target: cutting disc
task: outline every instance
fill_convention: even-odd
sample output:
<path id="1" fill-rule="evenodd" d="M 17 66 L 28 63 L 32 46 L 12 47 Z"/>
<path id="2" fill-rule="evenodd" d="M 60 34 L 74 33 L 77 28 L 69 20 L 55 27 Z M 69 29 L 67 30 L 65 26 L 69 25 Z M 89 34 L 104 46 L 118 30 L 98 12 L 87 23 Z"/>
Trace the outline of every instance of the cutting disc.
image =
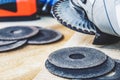
<path id="1" fill-rule="evenodd" d="M 41 28 L 37 28 L 39 29 L 39 33 L 36 35 L 28 39 L 28 44 L 46 44 L 55 42 L 61 39 L 63 36 L 60 32 L 54 30 Z"/>
<path id="2" fill-rule="evenodd" d="M 22 46 L 28 41 L 26 40 L 22 40 L 18 41 L 14 43 L 6 45 L 0 46 L 0 52 L 12 50 Z"/>
<path id="3" fill-rule="evenodd" d="M 115 60 L 116 64 L 115 67 L 110 73 L 97 78 L 89 79 L 82 79 L 85 80 L 120 80 L 120 60 Z"/>
<path id="4" fill-rule="evenodd" d="M 79 47 L 81 48 L 75 47 L 74 48 L 70 48 L 62 49 L 58 51 L 56 51 L 50 55 L 45 64 L 45 65 L 49 72 L 55 75 L 66 78 L 70 78 L 74 79 L 79 78 L 81 79 L 86 78 L 91 78 L 100 76 L 110 72 L 114 68 L 115 64 L 113 60 L 105 55 L 101 52 L 97 50 L 95 50 L 91 48 Z"/>
<path id="5" fill-rule="evenodd" d="M 1 29 L 0 30 L 0 40 L 12 40 L 25 39 L 33 36 L 37 34 L 39 31 L 36 27 L 32 26 L 10 26 L 12 27 L 8 27 Z"/>
<path id="6" fill-rule="evenodd" d="M 55 65 L 63 68 L 82 69 L 87 68 L 94 67 L 101 64 L 106 61 L 107 57 L 104 53 L 98 50 L 90 48 L 82 47 L 74 47 L 72 48 L 64 48 L 56 51 L 49 55 L 49 59 L 48 57 L 49 62 Z"/>
<path id="7" fill-rule="evenodd" d="M 80 7 L 79 8 L 79 12 L 75 9 L 71 8 L 71 4 L 70 0 L 60 0 L 53 6 L 52 11 L 52 13 L 55 18 L 61 23 L 69 28 L 70 28 L 77 31 L 88 34 L 95 34 L 96 32 L 96 27 L 93 23 L 89 21 L 84 10 Z"/>
<path id="8" fill-rule="evenodd" d="M 0 46 L 6 45 L 17 42 L 17 40 L 8 41 L 4 40 L 0 40 Z"/>
<path id="9" fill-rule="evenodd" d="M 56 66 L 53 64 L 52 64 L 47 60 L 45 65 L 46 67 L 49 71 L 51 73 L 58 76 L 66 78 L 74 79 L 79 78 L 83 78 L 81 79 L 86 78 L 91 78 L 100 76 L 110 72 L 114 67 L 114 61 L 112 59 L 108 58 L 108 60 L 104 63 L 103 64 L 92 68 L 80 69 L 72 69 L 64 68 Z"/>

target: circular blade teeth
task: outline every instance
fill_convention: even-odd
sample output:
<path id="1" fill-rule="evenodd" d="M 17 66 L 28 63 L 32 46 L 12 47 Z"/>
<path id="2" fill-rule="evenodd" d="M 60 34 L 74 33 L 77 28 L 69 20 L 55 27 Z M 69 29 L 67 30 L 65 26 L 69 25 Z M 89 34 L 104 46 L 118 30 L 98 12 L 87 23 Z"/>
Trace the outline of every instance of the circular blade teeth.
<path id="1" fill-rule="evenodd" d="M 71 2 L 70 4 L 69 1 L 70 0 L 61 0 L 59 1 L 53 6 L 52 11 L 53 16 L 62 24 L 67 27 L 77 31 L 80 32 L 87 34 L 92 34 L 93 36 L 96 32 L 96 30 L 94 24 L 87 19 L 87 16 L 85 16 L 85 11 L 81 9 L 80 8 L 79 6 L 79 12 L 75 10 L 77 9 L 75 9 L 70 7 Z"/>

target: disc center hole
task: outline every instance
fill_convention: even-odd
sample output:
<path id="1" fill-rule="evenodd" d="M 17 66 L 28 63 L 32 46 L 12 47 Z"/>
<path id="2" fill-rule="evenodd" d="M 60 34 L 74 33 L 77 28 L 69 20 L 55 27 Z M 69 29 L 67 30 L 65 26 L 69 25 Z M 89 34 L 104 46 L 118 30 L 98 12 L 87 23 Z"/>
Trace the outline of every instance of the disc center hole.
<path id="1" fill-rule="evenodd" d="M 69 57 L 72 59 L 81 59 L 85 58 L 85 56 L 81 54 L 75 53 L 77 54 L 71 54 Z"/>
<path id="2" fill-rule="evenodd" d="M 18 34 L 22 32 L 22 30 L 13 30 L 15 31 L 11 31 L 11 33 L 16 34 Z"/>

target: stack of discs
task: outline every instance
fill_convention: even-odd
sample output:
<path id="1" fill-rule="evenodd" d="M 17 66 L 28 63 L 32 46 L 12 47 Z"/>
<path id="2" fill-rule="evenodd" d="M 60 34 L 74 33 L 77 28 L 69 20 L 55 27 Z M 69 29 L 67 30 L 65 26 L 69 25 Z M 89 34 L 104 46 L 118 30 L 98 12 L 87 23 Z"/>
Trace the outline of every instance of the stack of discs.
<path id="1" fill-rule="evenodd" d="M 50 43 L 60 40 L 62 38 L 62 34 L 56 31 L 47 29 L 40 28 L 33 26 L 10 26 L 12 27 L 8 27 L 1 29 L 0 30 L 0 52 L 6 51 L 18 48 L 18 47 L 22 46 L 26 43 L 31 44 L 43 44 Z"/>
<path id="2" fill-rule="evenodd" d="M 45 64 L 45 65 L 49 72 L 55 75 L 65 78 L 79 80 L 89 80 L 87 79 L 94 80 L 92 79 L 95 78 L 102 76 L 103 76 L 109 73 L 115 69 L 117 69 L 118 70 L 117 75 L 119 75 L 118 72 L 120 72 L 120 68 L 117 67 L 116 65 L 117 65 L 115 61 L 109 57 L 107 56 L 102 52 L 98 50 L 90 48 L 82 47 L 75 47 L 71 48 L 66 48 L 58 50 L 49 55 L 49 56 Z M 95 80 L 120 80 L 118 79 L 94 79 Z"/>

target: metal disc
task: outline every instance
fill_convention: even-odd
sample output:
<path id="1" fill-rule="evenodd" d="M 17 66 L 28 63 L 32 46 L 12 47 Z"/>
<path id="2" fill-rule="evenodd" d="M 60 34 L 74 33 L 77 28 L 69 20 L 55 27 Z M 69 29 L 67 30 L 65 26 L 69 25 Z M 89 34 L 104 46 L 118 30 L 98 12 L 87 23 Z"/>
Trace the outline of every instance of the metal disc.
<path id="1" fill-rule="evenodd" d="M 17 42 L 17 40 L 8 41 L 4 40 L 0 40 L 0 46 L 11 44 Z"/>
<path id="2" fill-rule="evenodd" d="M 10 26 L 12 27 L 8 27 L 1 29 L 0 30 L 0 40 L 15 40 L 28 38 L 33 36 L 37 34 L 39 31 L 36 27 L 32 26 Z"/>
<path id="3" fill-rule="evenodd" d="M 115 60 L 116 64 L 115 67 L 110 73 L 97 78 L 89 79 L 82 79 L 85 80 L 120 80 L 120 60 Z"/>
<path id="4" fill-rule="evenodd" d="M 62 34 L 56 31 L 48 29 L 39 28 L 39 33 L 36 35 L 28 39 L 28 44 L 46 44 L 50 43 L 55 42 L 61 39 L 63 36 Z"/>
<path id="5" fill-rule="evenodd" d="M 55 18 L 57 18 L 58 21 L 65 26 L 74 30 L 87 34 L 95 34 L 96 32 L 96 27 L 93 23 L 89 21 L 87 16 L 86 15 L 85 11 L 81 8 L 79 6 L 79 12 L 76 10 L 72 8 L 71 9 L 70 0 L 60 0 L 53 6 L 52 11 L 52 13 Z"/>
<path id="6" fill-rule="evenodd" d="M 22 40 L 18 41 L 14 43 L 6 45 L 0 46 L 0 52 L 12 50 L 24 45 L 27 41 L 28 40 Z"/>
<path id="7" fill-rule="evenodd" d="M 107 58 L 107 56 L 102 52 L 98 50 L 92 48 L 80 47 L 75 47 L 71 48 L 64 48 L 56 51 L 51 54 L 50 54 L 48 59 L 50 63 L 55 65 L 59 67 L 66 68 L 79 69 L 83 69 L 97 66 L 105 62 Z"/>
<path id="8" fill-rule="evenodd" d="M 79 79 L 83 78 L 81 79 L 86 78 L 91 78 L 100 76 L 105 74 L 109 72 L 113 69 L 115 65 L 114 61 L 110 58 L 107 59 L 109 60 L 107 60 L 102 64 L 95 67 L 83 69 L 76 69 L 64 68 L 56 66 L 55 65 L 50 63 L 48 59 L 45 64 L 46 68 L 50 71 L 49 72 L 53 74 L 61 77 L 74 79 L 81 78 Z"/>

